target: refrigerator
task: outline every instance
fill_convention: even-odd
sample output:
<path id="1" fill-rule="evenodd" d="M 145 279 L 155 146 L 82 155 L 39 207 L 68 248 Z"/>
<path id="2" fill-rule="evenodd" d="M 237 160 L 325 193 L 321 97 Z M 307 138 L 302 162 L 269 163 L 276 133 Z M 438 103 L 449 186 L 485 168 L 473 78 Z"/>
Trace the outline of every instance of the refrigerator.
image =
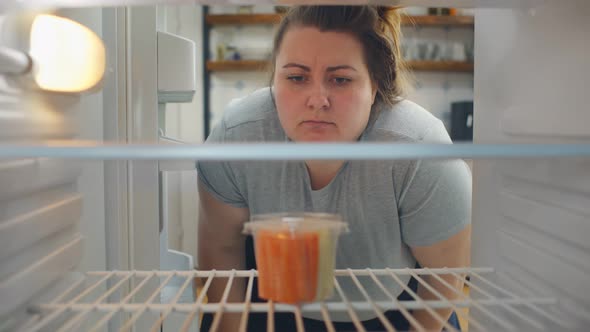
<path id="1" fill-rule="evenodd" d="M 375 145 L 364 149 L 350 143 L 328 151 L 325 146 L 270 147 L 253 144 L 245 146 L 204 146 L 200 134 L 185 142 L 171 134 L 193 124 L 168 122 L 179 103 L 189 105 L 192 118 L 202 118 L 201 93 L 197 87 L 201 75 L 200 40 L 176 36 L 165 14 L 193 15 L 177 8 L 197 10 L 208 1 L 163 2 L 134 0 L 50 1 L 9 1 L 0 4 L 0 307 L 0 331 L 100 331 L 104 330 L 169 331 L 197 331 L 200 314 L 210 312 L 218 319 L 226 312 L 292 312 L 299 323 L 304 311 L 348 312 L 354 322 L 356 311 L 374 311 L 378 317 L 381 310 L 452 307 L 469 323 L 469 330 L 546 330 L 585 331 L 590 321 L 590 179 L 590 110 L 585 99 L 590 68 L 590 3 L 585 0 L 452 0 L 378 1 L 395 5 L 436 6 L 475 8 L 475 49 L 473 142 L 442 146 L 422 145 Z M 277 303 L 205 303 L 204 291 L 214 278 L 247 278 L 250 286 L 257 271 L 199 271 L 194 253 L 168 249 L 172 223 L 197 223 L 196 160 L 241 159 L 286 159 L 328 155 L 334 158 L 363 159 L 430 159 L 463 158 L 473 160 L 473 177 L 471 269 L 338 269 L 335 275 L 344 278 L 395 278 L 401 275 L 468 274 L 469 295 L 452 302 L 444 298 L 434 301 L 415 300 L 401 303 L 384 288 L 383 298 L 349 302 L 343 293 L 338 301 L 297 306 Z M 69 18 L 94 32 L 104 45 L 104 76 L 88 91 L 62 92 L 41 88 L 35 71 L 27 72 L 28 58 L 20 56 L 28 50 L 28 26 L 22 27 L 35 14 L 46 12 Z M 203 22 L 190 20 L 194 30 Z"/>

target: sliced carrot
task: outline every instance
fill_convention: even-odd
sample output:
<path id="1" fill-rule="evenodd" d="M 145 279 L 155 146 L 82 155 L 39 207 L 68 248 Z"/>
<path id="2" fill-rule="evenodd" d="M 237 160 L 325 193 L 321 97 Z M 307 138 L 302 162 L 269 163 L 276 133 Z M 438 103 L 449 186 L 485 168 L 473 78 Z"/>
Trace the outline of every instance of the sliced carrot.
<path id="1" fill-rule="evenodd" d="M 278 302 L 285 302 L 288 295 L 287 293 L 288 289 L 286 289 L 285 284 L 286 283 L 285 276 L 287 274 L 284 256 L 286 255 L 287 250 L 285 242 L 286 235 L 281 233 L 275 233 L 271 241 L 273 242 L 273 250 L 272 254 L 273 262 L 273 279 L 274 291 L 272 299 Z"/>
<path id="2" fill-rule="evenodd" d="M 298 256 L 298 239 L 290 236 L 290 234 L 281 239 L 281 262 L 280 260 L 282 274 L 281 277 L 281 289 L 282 295 L 281 302 L 290 303 L 296 303 L 298 299 L 298 293 L 297 284 L 300 277 L 300 259 Z"/>
<path id="3" fill-rule="evenodd" d="M 256 252 L 259 276 L 258 283 L 260 297 L 273 300 L 278 302 L 289 303 L 310 302 L 316 298 L 319 268 L 319 235 L 313 232 L 303 233 L 259 231 L 256 237 Z"/>
<path id="4" fill-rule="evenodd" d="M 268 299 L 278 301 L 279 294 L 281 286 L 281 282 L 280 255 L 281 247 L 280 238 L 277 238 L 276 234 L 271 234 L 269 237 L 269 243 L 268 250 L 269 266 L 269 290 L 270 294 Z"/>
<path id="5" fill-rule="evenodd" d="M 264 231 L 260 231 L 256 234 L 255 243 L 255 254 L 258 272 L 258 286 L 259 296 L 262 298 L 267 298 L 270 294 L 269 280 L 270 276 L 269 257 L 268 243 L 270 234 Z"/>
<path id="6" fill-rule="evenodd" d="M 308 281 L 307 278 L 308 268 L 307 263 L 305 237 L 299 234 L 294 238 L 290 239 L 291 245 L 291 251 L 289 257 L 289 263 L 292 267 L 292 287 L 294 291 L 294 295 L 293 302 L 300 302 L 305 301 Z"/>

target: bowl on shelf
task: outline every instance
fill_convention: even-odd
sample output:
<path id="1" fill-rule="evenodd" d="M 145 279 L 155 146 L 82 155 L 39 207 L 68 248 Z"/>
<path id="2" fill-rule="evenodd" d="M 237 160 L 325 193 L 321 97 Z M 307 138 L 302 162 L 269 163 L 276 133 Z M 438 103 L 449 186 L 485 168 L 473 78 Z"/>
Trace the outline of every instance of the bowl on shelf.
<path id="1" fill-rule="evenodd" d="M 339 237 L 342 233 L 348 231 L 347 225 L 338 215 L 319 213 L 285 213 L 283 214 L 269 214 L 252 216 L 252 220 L 244 224 L 244 232 L 253 236 L 258 273 L 258 282 L 259 296 L 264 299 L 293 304 L 320 301 L 332 296 L 334 284 L 334 274 L 336 250 Z"/>

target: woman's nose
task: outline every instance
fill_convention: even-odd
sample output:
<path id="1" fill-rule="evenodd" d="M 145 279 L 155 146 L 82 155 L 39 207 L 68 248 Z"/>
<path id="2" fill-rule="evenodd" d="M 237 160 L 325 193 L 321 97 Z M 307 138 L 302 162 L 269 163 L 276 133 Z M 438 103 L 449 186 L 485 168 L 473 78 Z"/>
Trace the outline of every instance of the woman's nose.
<path id="1" fill-rule="evenodd" d="M 307 105 L 310 109 L 315 110 L 328 109 L 330 106 L 330 102 L 328 92 L 326 88 L 323 84 L 319 83 L 312 86 L 307 102 Z"/>

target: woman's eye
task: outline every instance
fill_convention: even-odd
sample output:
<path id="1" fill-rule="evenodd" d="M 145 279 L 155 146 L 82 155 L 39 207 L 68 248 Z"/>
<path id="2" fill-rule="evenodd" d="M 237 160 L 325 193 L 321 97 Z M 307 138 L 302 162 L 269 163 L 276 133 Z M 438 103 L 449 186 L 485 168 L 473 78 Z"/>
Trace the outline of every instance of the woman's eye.
<path id="1" fill-rule="evenodd" d="M 338 85 L 342 85 L 346 84 L 351 81 L 351 79 L 343 77 L 337 77 L 333 78 L 334 83 L 336 83 Z"/>
<path id="2" fill-rule="evenodd" d="M 287 80 L 297 83 L 301 83 L 305 81 L 305 77 L 301 75 L 289 75 L 288 77 L 287 75 Z"/>

